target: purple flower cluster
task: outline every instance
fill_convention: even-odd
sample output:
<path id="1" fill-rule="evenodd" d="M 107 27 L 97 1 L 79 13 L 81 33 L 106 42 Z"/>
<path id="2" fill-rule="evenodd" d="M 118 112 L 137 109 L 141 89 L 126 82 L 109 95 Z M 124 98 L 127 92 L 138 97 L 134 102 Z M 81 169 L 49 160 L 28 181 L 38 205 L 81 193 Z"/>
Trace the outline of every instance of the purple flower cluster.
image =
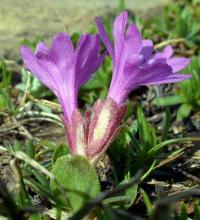
<path id="1" fill-rule="evenodd" d="M 81 36 L 75 49 L 70 38 L 66 33 L 58 33 L 53 40 L 51 47 L 49 48 L 43 43 L 39 43 L 34 54 L 28 47 L 23 46 L 21 49 L 22 58 L 27 69 L 45 85 L 56 95 L 62 107 L 63 111 L 62 119 L 66 129 L 68 143 L 72 154 L 81 154 L 95 161 L 107 148 L 117 133 L 121 124 L 126 109 L 125 102 L 130 92 L 142 85 L 152 85 L 182 81 L 191 77 L 189 74 L 177 74 L 190 63 L 190 59 L 172 57 L 173 53 L 172 47 L 168 46 L 161 52 L 155 53 L 152 41 L 147 39 L 143 39 L 139 31 L 135 25 L 131 24 L 126 30 L 128 15 L 125 10 L 114 20 L 113 35 L 113 42 L 110 40 L 100 19 L 96 18 L 96 22 L 99 34 L 92 35 L 86 34 Z M 88 81 L 101 65 L 105 57 L 106 53 L 100 54 L 100 38 L 102 39 L 113 62 L 113 72 L 112 79 L 108 94 L 105 101 L 99 100 L 95 103 L 91 110 L 83 115 L 78 111 L 78 92 L 81 85 Z"/>

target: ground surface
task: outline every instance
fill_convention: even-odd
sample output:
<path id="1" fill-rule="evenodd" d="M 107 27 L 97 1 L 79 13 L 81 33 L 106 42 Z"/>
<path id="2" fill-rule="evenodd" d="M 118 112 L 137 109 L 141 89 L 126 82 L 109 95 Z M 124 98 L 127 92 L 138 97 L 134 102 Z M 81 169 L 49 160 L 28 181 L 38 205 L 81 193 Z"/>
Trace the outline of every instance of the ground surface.
<path id="1" fill-rule="evenodd" d="M 14 60 L 19 59 L 19 49 L 20 41 L 24 38 L 33 39 L 37 36 L 43 36 L 47 39 L 57 32 L 67 30 L 69 33 L 83 31 L 87 31 L 93 22 L 94 17 L 100 15 L 112 12 L 118 5 L 118 1 L 116 0 L 66 0 L 33 0 L 29 1 L 25 0 L 0 0 L 0 58 L 4 57 L 9 60 Z M 137 13 L 141 13 L 145 14 L 153 9 L 163 6 L 167 0 L 127 0 L 126 3 L 127 8 Z"/>

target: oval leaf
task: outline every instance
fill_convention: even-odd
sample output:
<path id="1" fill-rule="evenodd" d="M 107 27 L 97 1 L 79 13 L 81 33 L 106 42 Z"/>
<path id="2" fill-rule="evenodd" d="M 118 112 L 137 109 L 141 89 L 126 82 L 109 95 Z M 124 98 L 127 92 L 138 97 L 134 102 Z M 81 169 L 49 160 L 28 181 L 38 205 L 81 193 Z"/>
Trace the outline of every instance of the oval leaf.
<path id="1" fill-rule="evenodd" d="M 52 171 L 53 175 L 56 177 L 57 181 L 53 180 L 51 182 L 51 189 L 54 194 L 60 199 L 63 204 L 69 208 L 71 208 L 73 212 L 76 211 L 89 199 L 96 196 L 100 191 L 100 187 L 97 175 L 93 167 L 92 167 L 87 159 L 83 157 L 78 155 L 74 156 L 69 155 L 65 155 L 57 159 Z M 63 191 L 59 189 L 62 187 Z"/>

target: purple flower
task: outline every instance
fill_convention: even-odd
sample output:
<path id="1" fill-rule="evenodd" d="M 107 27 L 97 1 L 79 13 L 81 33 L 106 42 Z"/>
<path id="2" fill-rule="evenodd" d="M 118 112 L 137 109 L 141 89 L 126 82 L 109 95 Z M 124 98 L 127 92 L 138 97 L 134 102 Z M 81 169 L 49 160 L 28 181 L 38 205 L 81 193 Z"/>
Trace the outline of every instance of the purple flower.
<path id="1" fill-rule="evenodd" d="M 133 90 L 142 85 L 152 85 L 182 81 L 191 77 L 191 75 L 185 74 L 178 74 L 176 73 L 185 68 L 189 63 L 191 59 L 185 58 L 172 58 L 173 51 L 171 46 L 166 47 L 162 52 L 158 53 L 153 53 L 153 44 L 151 40 L 147 40 L 143 39 L 139 31 L 136 26 L 132 23 L 126 30 L 128 15 L 125 11 L 115 18 L 113 31 L 114 47 L 108 36 L 100 19 L 98 18 L 96 19 L 96 23 L 101 37 L 112 59 L 113 63 L 113 74 L 111 83 L 110 88 L 108 94 L 108 98 L 112 98 L 117 104 L 122 104 L 126 99 L 129 93 Z"/>
<path id="2" fill-rule="evenodd" d="M 78 93 L 80 86 L 89 80 L 94 72 L 98 69 L 104 59 L 105 54 L 99 56 L 100 48 L 100 39 L 98 34 L 92 35 L 86 34 L 81 36 L 77 44 L 77 46 L 75 49 L 70 38 L 66 33 L 58 33 L 54 38 L 51 47 L 49 48 L 43 43 L 38 43 L 35 54 L 26 46 L 22 46 L 21 51 L 22 57 L 25 65 L 27 69 L 31 71 L 35 77 L 36 77 L 56 95 L 62 107 L 64 115 L 63 119 L 67 121 L 65 122 L 71 124 L 71 119 L 73 112 L 77 109 L 78 105 L 77 98 L 78 100 Z"/>

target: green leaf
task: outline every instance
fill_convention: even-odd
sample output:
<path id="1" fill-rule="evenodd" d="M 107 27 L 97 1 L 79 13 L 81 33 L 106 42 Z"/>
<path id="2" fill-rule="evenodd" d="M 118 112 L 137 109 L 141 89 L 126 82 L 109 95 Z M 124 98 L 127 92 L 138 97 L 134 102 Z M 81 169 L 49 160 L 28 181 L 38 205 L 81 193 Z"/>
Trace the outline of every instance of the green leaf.
<path id="1" fill-rule="evenodd" d="M 124 118 L 125 121 L 130 118 L 133 114 L 135 109 L 135 107 L 131 101 L 129 100 L 127 100 L 126 104 L 127 108 Z"/>
<path id="2" fill-rule="evenodd" d="M 179 108 L 177 112 L 177 120 L 179 121 L 183 120 L 183 119 L 188 117 L 190 114 L 192 110 L 192 106 L 188 104 L 182 104 Z"/>
<path id="3" fill-rule="evenodd" d="M 36 161 L 32 159 L 26 154 L 23 152 L 19 150 L 20 151 L 13 151 L 13 149 L 6 148 L 2 146 L 0 146 L 0 149 L 1 151 L 11 153 L 14 157 L 19 159 L 27 163 L 31 166 L 37 170 L 38 170 L 42 173 L 46 175 L 51 179 L 54 179 L 54 177 L 51 172 L 50 172 L 44 167 Z"/>
<path id="4" fill-rule="evenodd" d="M 15 198 L 13 198 L 13 195 L 8 191 L 7 187 L 4 182 L 3 182 L 0 177 L 0 196 L 1 200 L 0 207 L 0 217 L 1 219 L 1 214 L 6 214 L 1 212 L 3 211 L 4 213 L 4 209 L 7 215 L 8 215 L 9 219 L 18 219 L 19 215 L 19 209 L 17 205 L 16 206 Z"/>
<path id="5" fill-rule="evenodd" d="M 151 215 L 153 210 L 153 206 L 151 202 L 147 193 L 146 193 L 141 187 L 140 192 L 143 198 L 147 211 L 148 215 L 150 216 Z"/>
<path id="6" fill-rule="evenodd" d="M 44 140 L 41 141 L 38 143 L 39 147 L 43 147 L 42 146 L 50 150 L 50 151 L 54 151 L 55 150 L 57 146 L 54 142 L 50 141 L 44 141 L 46 140 L 42 141 Z"/>
<path id="7" fill-rule="evenodd" d="M 134 120 L 131 125 L 130 124 L 129 130 L 133 136 L 134 135 L 137 133 L 138 129 L 138 121 L 136 120 Z"/>
<path id="8" fill-rule="evenodd" d="M 140 139 L 141 145 L 141 153 L 145 156 L 148 150 L 152 148 L 155 144 L 156 146 L 156 137 L 155 130 L 150 126 L 145 117 L 141 107 L 139 106 L 137 109 L 137 113 L 138 127 Z"/>
<path id="9" fill-rule="evenodd" d="M 119 2 L 118 9 L 119 13 L 122 11 L 126 10 L 126 7 L 125 0 L 120 0 Z"/>
<path id="10" fill-rule="evenodd" d="M 181 95 L 185 97 L 186 101 L 187 102 L 183 102 L 186 103 L 192 106 L 193 106 L 194 109 L 199 107 L 200 93 L 200 86 L 199 88 L 200 80 L 200 60 L 199 56 L 194 56 L 192 59 L 192 61 L 188 67 L 184 70 L 184 73 L 192 73 L 192 77 L 191 78 L 180 83 L 179 82 L 180 88 L 180 90 L 178 91 Z"/>
<path id="11" fill-rule="evenodd" d="M 126 190 L 125 191 L 125 195 L 129 198 L 129 202 L 130 203 L 126 204 L 126 208 L 128 208 L 132 206 L 136 198 L 138 189 L 138 184 L 134 184 L 134 185 Z M 129 182 L 131 178 L 130 178 L 129 174 L 122 183 L 122 184 L 127 183 Z"/>
<path id="12" fill-rule="evenodd" d="M 34 214 L 30 216 L 29 219 L 30 220 L 41 220 L 41 218 L 39 214 Z"/>
<path id="13" fill-rule="evenodd" d="M 104 204 L 107 205 L 109 204 L 110 206 L 114 207 L 119 207 L 124 206 L 122 207 L 128 208 L 132 206 L 136 198 L 138 189 L 138 184 L 136 183 L 130 187 L 124 190 L 123 191 L 123 192 L 118 195 L 111 197 L 108 198 L 103 201 Z M 129 173 L 125 176 L 124 180 L 117 186 L 120 187 L 122 185 L 129 183 L 131 180 L 130 173 Z"/>
<path id="14" fill-rule="evenodd" d="M 141 179 L 142 181 L 146 178 L 151 174 L 151 171 L 152 173 L 154 169 L 157 162 L 157 160 L 154 160 L 150 167 L 149 168 L 144 174 Z"/>
<path id="15" fill-rule="evenodd" d="M 181 210 L 180 214 L 178 218 L 178 220 L 187 220 L 188 219 L 187 216 L 187 209 L 185 204 L 183 202 L 181 205 Z"/>
<path id="16" fill-rule="evenodd" d="M 195 206 L 194 219 L 195 220 L 199 220 L 200 218 L 200 207 L 198 205 L 196 208 Z"/>
<path id="17" fill-rule="evenodd" d="M 163 121 L 162 136 L 161 141 L 163 141 L 167 140 L 167 137 L 170 126 L 170 113 L 169 108 L 166 108 L 165 113 L 165 115 Z"/>
<path id="18" fill-rule="evenodd" d="M 15 109 L 14 110 L 14 106 L 12 102 L 11 97 L 5 89 L 0 89 L 0 97 L 2 97 L 1 105 L 4 109 L 5 107 L 9 113 L 14 113 Z"/>
<path id="19" fill-rule="evenodd" d="M 184 102 L 185 102 L 185 98 L 183 96 L 179 95 L 175 95 L 173 96 L 169 96 L 156 98 L 154 102 L 152 102 L 156 105 L 161 106 L 168 106 L 173 105 L 180 104 Z"/>
<path id="20" fill-rule="evenodd" d="M 174 144 L 181 143 L 189 141 L 199 141 L 199 138 L 193 137 L 184 137 L 182 138 L 178 138 L 164 141 L 156 145 L 151 149 L 148 152 L 148 157 L 152 157 L 152 156 L 156 155 L 157 152 L 166 146 L 170 144 Z"/>
<path id="21" fill-rule="evenodd" d="M 127 158 L 129 153 L 128 147 L 129 148 L 128 144 L 129 144 L 131 139 L 128 134 L 128 128 L 126 127 L 122 127 L 119 134 L 118 135 L 115 140 L 114 140 L 109 148 L 109 152 L 112 156 L 117 162 L 117 166 L 118 166 L 118 162 L 123 158 Z M 114 163 L 114 160 L 113 161 Z"/>
<path id="22" fill-rule="evenodd" d="M 33 159 L 35 158 L 35 147 L 32 141 L 28 141 L 28 143 L 26 145 L 26 152 L 29 157 Z"/>
<path id="23" fill-rule="evenodd" d="M 76 211 L 83 206 L 84 203 L 89 199 L 96 196 L 100 191 L 100 187 L 97 175 L 93 167 L 92 167 L 87 159 L 83 157 L 78 155 L 74 156 L 69 155 L 65 155 L 57 159 L 52 171 L 53 175 L 56 177 L 57 181 L 53 180 L 52 179 L 50 184 L 52 192 L 58 197 L 65 206 L 72 209 L 72 211 Z M 67 201 L 58 187 L 58 183 L 66 193 L 67 197 Z"/>
<path id="24" fill-rule="evenodd" d="M 61 145 L 57 147 L 53 153 L 52 159 L 52 163 L 55 164 L 56 160 L 62 156 L 69 154 L 69 150 L 68 150 L 67 146 L 63 145 Z"/>

